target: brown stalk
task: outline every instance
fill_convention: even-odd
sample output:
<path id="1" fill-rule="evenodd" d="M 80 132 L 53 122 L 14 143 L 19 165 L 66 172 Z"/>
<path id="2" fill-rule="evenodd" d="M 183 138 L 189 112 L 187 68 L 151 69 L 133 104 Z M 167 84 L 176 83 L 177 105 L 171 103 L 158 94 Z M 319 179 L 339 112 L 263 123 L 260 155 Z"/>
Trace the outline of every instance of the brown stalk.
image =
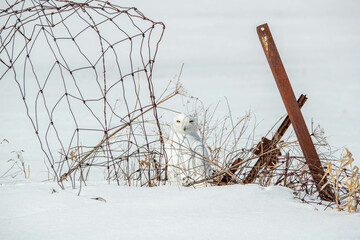
<path id="1" fill-rule="evenodd" d="M 68 176 L 82 165 L 88 157 L 92 154 L 107 141 L 113 137 L 119 132 L 129 126 L 134 121 L 138 118 L 145 114 L 156 107 L 156 105 L 159 105 L 167 101 L 178 94 L 178 91 L 176 91 L 163 98 L 165 99 L 160 100 L 157 104 L 152 106 L 146 110 L 139 114 L 133 118 L 131 120 L 115 131 L 107 137 L 102 140 L 94 147 L 73 167 L 66 173 L 62 174 L 59 181 L 61 181 L 65 180 Z"/>

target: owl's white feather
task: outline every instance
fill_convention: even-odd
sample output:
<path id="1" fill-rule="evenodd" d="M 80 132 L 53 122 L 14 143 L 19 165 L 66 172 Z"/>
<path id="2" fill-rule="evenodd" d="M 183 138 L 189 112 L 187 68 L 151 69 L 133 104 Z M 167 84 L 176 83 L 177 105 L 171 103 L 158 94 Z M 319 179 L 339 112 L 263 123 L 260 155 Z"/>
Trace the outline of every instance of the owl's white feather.
<path id="1" fill-rule="evenodd" d="M 211 175 L 211 166 L 208 160 L 209 156 L 208 152 L 197 132 L 197 123 L 195 118 L 191 115 L 180 114 L 174 118 L 169 138 L 166 144 L 166 149 L 168 160 L 168 180 L 171 185 L 186 185 L 193 182 L 199 181 Z"/>

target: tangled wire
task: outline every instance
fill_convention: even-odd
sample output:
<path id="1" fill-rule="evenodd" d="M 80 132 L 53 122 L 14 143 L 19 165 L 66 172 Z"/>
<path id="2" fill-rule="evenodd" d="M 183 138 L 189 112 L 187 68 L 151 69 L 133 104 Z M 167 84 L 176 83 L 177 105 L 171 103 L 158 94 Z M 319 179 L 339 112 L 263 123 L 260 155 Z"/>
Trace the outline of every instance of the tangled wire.
<path id="1" fill-rule="evenodd" d="M 75 185 L 75 179 L 86 180 L 85 170 L 93 166 L 106 169 L 108 179 L 113 177 L 119 182 L 121 171 L 127 171 L 134 164 L 146 166 L 155 155 L 162 156 L 162 135 L 157 114 L 157 101 L 154 95 L 152 73 L 158 49 L 165 27 L 163 23 L 152 21 L 135 8 L 125 8 L 100 0 L 91 0 L 81 3 L 65 0 L 19 0 L 9 4 L 0 14 L 1 28 L 0 33 L 1 75 L 0 80 L 13 78 L 19 89 L 29 118 L 55 177 L 61 186 L 63 180 L 68 179 Z M 152 185 L 153 173 L 148 172 L 146 181 L 138 181 Z M 145 169 L 136 175 L 143 177 Z M 149 129 L 153 129 L 156 134 L 151 134 Z"/>

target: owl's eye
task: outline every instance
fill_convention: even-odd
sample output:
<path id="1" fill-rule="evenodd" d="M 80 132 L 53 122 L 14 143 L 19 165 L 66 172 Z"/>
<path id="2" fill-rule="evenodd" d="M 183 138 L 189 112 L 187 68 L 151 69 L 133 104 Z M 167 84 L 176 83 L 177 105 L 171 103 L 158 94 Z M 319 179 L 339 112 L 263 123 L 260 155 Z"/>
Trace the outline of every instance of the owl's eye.
<path id="1" fill-rule="evenodd" d="M 180 120 L 176 120 L 177 123 L 180 123 Z"/>
<path id="2" fill-rule="evenodd" d="M 191 123 L 192 123 L 195 121 L 193 120 L 188 121 Z"/>

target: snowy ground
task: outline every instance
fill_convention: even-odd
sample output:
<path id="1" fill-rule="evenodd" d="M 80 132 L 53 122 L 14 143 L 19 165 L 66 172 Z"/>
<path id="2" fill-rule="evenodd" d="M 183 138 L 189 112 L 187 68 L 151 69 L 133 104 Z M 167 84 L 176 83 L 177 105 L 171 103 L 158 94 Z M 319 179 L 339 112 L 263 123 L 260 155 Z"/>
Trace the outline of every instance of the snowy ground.
<path id="1" fill-rule="evenodd" d="M 26 239 L 30 240 L 37 239 L 139 239 L 271 239 L 358 239 L 360 235 L 360 215 L 341 213 L 333 211 L 323 211 L 321 207 L 302 204 L 293 199 L 291 190 L 279 187 L 273 187 L 263 188 L 255 185 L 216 187 L 198 189 L 170 187 L 140 188 L 119 187 L 100 183 L 92 184 L 82 190 L 81 196 L 77 196 L 78 190 L 67 190 L 61 191 L 55 184 L 26 182 L 13 185 L 4 184 L 0 188 L 1 196 L 0 213 L 0 239 L 9 240 Z M 104 198 L 106 202 L 91 199 L 98 197 Z M 57 193 L 52 193 L 54 188 Z"/>
<path id="2" fill-rule="evenodd" d="M 157 89 L 161 89 L 178 74 L 182 63 L 186 64 L 181 81 L 190 94 L 200 98 L 206 106 L 214 106 L 220 100 L 228 99 L 234 118 L 241 117 L 250 110 L 260 124 L 257 129 L 257 137 L 261 138 L 285 112 L 282 102 L 255 31 L 256 26 L 268 22 L 296 95 L 307 94 L 309 99 L 302 110 L 306 121 L 309 126 L 312 118 L 324 128 L 330 144 L 336 147 L 347 146 L 360 163 L 360 102 L 357 95 L 360 90 L 360 29 L 360 2 L 355 0 L 335 1 L 287 1 L 283 0 L 267 1 L 194 1 L 186 0 L 178 2 L 136 0 L 121 2 L 125 5 L 138 7 L 148 18 L 164 22 L 166 26 L 165 34 L 160 46 L 153 78 Z M 23 157 L 31 169 L 31 182 L 3 183 L 0 187 L 0 239 L 143 239 L 220 239 L 238 238 L 243 239 L 360 239 L 359 215 L 327 211 L 295 201 L 290 190 L 276 187 L 264 188 L 252 185 L 192 189 L 163 187 L 150 189 L 118 187 L 95 182 L 82 190 L 81 196 L 77 197 L 78 190 L 59 190 L 56 184 L 39 182 L 47 177 L 43 156 L 17 89 L 11 79 L 3 79 L 0 83 L 0 142 L 5 137 L 10 143 L 0 144 L 0 175 L 10 166 L 6 161 L 15 156 L 11 151 L 24 150 Z M 179 111 L 186 111 L 186 106 L 180 98 L 171 104 Z M 106 199 L 106 203 L 90 199 L 99 196 Z M 51 195 L 52 188 L 58 192 Z"/>

